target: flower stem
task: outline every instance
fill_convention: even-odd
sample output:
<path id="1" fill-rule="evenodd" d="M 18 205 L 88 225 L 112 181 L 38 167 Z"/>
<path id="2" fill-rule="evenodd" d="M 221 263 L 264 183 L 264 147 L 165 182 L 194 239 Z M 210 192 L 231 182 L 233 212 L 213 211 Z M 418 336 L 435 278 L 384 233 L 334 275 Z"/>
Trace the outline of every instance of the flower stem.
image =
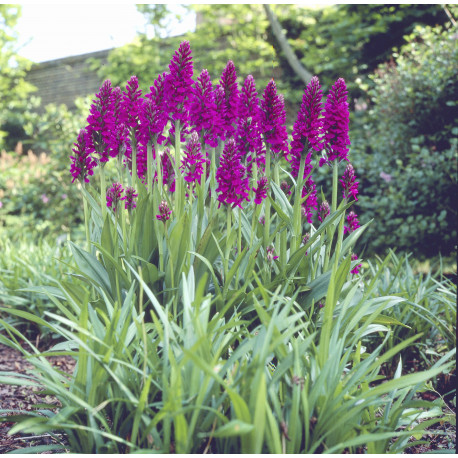
<path id="1" fill-rule="evenodd" d="M 100 189 L 101 205 L 102 225 L 103 225 L 107 213 L 106 202 L 106 180 L 105 175 L 104 166 L 100 166 L 102 167 L 99 167 L 100 171 Z"/>
<path id="2" fill-rule="evenodd" d="M 279 165 L 278 160 L 275 164 L 274 169 L 274 178 L 273 178 L 275 183 L 280 186 L 279 169 Z"/>
<path id="3" fill-rule="evenodd" d="M 157 141 L 155 138 L 154 143 L 154 148 L 156 160 L 156 169 L 158 185 L 159 193 L 159 198 L 163 197 L 162 196 L 163 185 L 162 176 L 162 171 L 161 156 L 158 151 L 157 145 Z"/>
<path id="4" fill-rule="evenodd" d="M 290 250 L 290 256 L 297 250 L 301 241 L 301 228 L 302 224 L 301 217 L 301 205 L 302 191 L 304 179 L 305 162 L 306 158 L 304 154 L 301 155 L 299 171 L 297 179 L 295 194 L 294 198 L 293 215 L 293 223 L 294 233 L 291 239 Z"/>
<path id="5" fill-rule="evenodd" d="M 181 215 L 182 211 L 182 185 L 180 167 L 181 163 L 181 159 L 180 142 L 181 138 L 180 127 L 180 122 L 178 119 L 175 123 L 175 193 L 176 197 L 175 204 L 175 209 L 178 219 Z"/>
<path id="6" fill-rule="evenodd" d="M 133 131 L 131 131 L 131 136 L 132 156 L 132 181 L 133 187 L 136 187 L 136 183 L 138 175 L 137 172 L 137 150 L 135 138 Z"/>
<path id="7" fill-rule="evenodd" d="M 335 159 L 333 165 L 333 172 L 332 191 L 331 214 L 336 211 L 337 207 L 338 183 L 338 159 Z M 328 226 L 327 233 L 329 242 L 326 245 L 325 258 L 323 268 L 325 272 L 328 267 L 330 259 L 331 253 L 331 248 L 334 237 L 335 231 L 335 225 Z"/>
<path id="8" fill-rule="evenodd" d="M 228 275 L 228 271 L 229 259 L 231 248 L 229 241 L 230 241 L 231 231 L 231 215 L 232 209 L 230 205 L 227 205 L 227 226 L 226 245 L 226 249 L 224 263 L 224 275 L 225 283 L 226 283 Z M 227 286 L 225 285 L 227 289 L 228 285 Z"/>
<path id="9" fill-rule="evenodd" d="M 210 182 L 211 196 L 210 213 L 209 220 L 212 219 L 215 212 L 216 204 L 216 176 L 216 148 L 213 147 L 211 151 L 212 151 L 211 167 Z M 220 148 L 221 140 L 218 140 L 218 148 Z"/>
<path id="10" fill-rule="evenodd" d="M 85 228 L 87 247 L 87 251 L 90 252 L 91 246 L 90 242 L 89 223 L 89 216 L 88 203 L 84 195 L 83 196 L 83 204 L 84 214 Z M 82 186 L 84 187 L 84 183 Z"/>
<path id="11" fill-rule="evenodd" d="M 238 230 L 237 249 L 237 255 L 239 256 L 242 250 L 241 236 L 242 232 L 242 225 L 241 221 L 242 217 L 242 210 L 239 206 L 238 213 Z M 236 279 L 236 288 L 238 288 L 239 276 L 239 270 L 237 270 Z"/>
<path id="12" fill-rule="evenodd" d="M 152 171 L 153 163 L 153 155 L 152 146 L 151 142 L 148 142 L 147 147 L 147 192 L 150 193 L 152 192 L 152 183 L 153 169 Z"/>
<path id="13" fill-rule="evenodd" d="M 338 159 L 335 159 L 333 165 L 333 173 L 332 192 L 332 196 L 331 213 L 335 212 L 337 208 L 337 202 L 338 182 Z"/>
<path id="14" fill-rule="evenodd" d="M 271 206 L 270 201 L 268 196 L 264 202 L 265 214 L 264 237 L 263 244 L 265 250 L 269 242 L 268 240 L 270 235 L 270 218 Z M 269 188 L 267 192 L 270 194 L 270 155 L 270 149 L 268 144 L 266 144 L 265 167 L 265 172 Z"/>

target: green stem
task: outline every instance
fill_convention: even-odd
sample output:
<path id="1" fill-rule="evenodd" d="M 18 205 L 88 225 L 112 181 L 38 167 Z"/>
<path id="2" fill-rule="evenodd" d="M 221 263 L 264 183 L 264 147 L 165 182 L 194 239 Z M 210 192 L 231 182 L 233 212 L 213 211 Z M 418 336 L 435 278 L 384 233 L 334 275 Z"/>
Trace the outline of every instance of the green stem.
<path id="1" fill-rule="evenodd" d="M 180 170 L 181 160 L 180 141 L 181 137 L 180 130 L 180 122 L 178 119 L 175 123 L 175 200 L 175 209 L 178 219 L 181 215 L 182 211 L 182 192 L 183 194 L 182 185 L 181 174 Z"/>
<path id="2" fill-rule="evenodd" d="M 252 244 L 253 244 L 254 236 L 256 232 L 256 226 L 257 226 L 261 208 L 261 205 L 256 205 L 255 203 L 255 207 L 253 211 L 252 222 L 251 230 L 249 247 L 251 248 Z"/>
<path id="3" fill-rule="evenodd" d="M 169 237 L 168 232 L 167 225 L 165 222 L 164 227 L 165 236 L 166 238 L 167 250 L 169 254 L 169 258 L 168 259 L 170 267 L 171 277 L 170 275 L 171 281 L 171 293 L 173 296 L 173 309 L 174 315 L 172 316 L 176 317 L 177 315 L 177 307 L 178 295 L 174 290 L 175 286 L 174 279 L 174 269 L 172 252 L 171 250 Z"/>
<path id="4" fill-rule="evenodd" d="M 83 193 L 83 204 L 84 214 L 85 228 L 87 247 L 87 251 L 90 252 L 91 246 L 89 227 L 89 216 L 88 203 Z M 84 184 L 82 184 L 82 185 L 84 189 Z"/>
<path id="5" fill-rule="evenodd" d="M 279 164 L 280 163 L 276 162 L 274 168 L 274 182 L 279 186 L 280 186 L 279 169 Z"/>
<path id="6" fill-rule="evenodd" d="M 264 249 L 267 249 L 268 241 L 270 233 L 270 218 L 271 206 L 269 198 L 267 197 L 264 202 L 265 214 L 265 219 L 263 243 Z M 268 144 L 266 144 L 265 167 L 265 172 L 269 188 L 267 193 L 270 194 L 270 148 Z"/>
<path id="7" fill-rule="evenodd" d="M 126 219 L 126 214 L 123 212 L 121 215 L 121 222 L 123 238 L 123 245 L 124 255 L 127 256 L 127 238 Z M 128 210 L 129 214 L 129 217 L 132 217 L 130 212 L 132 211 Z M 130 274 L 130 269 L 128 269 L 128 270 Z"/>
<path id="8" fill-rule="evenodd" d="M 136 187 L 137 177 L 138 179 L 137 168 L 137 151 L 135 138 L 135 134 L 131 130 L 131 135 L 132 155 L 132 183 L 133 187 Z"/>
<path id="9" fill-rule="evenodd" d="M 148 194 L 152 192 L 153 170 L 153 155 L 152 146 L 151 142 L 148 142 L 147 147 L 147 190 Z"/>
<path id="10" fill-rule="evenodd" d="M 115 213 L 114 236 L 115 259 L 117 264 L 119 261 L 119 239 L 118 228 L 119 212 L 119 208 L 117 208 Z M 119 305 L 122 306 L 120 287 L 119 280 L 119 273 L 117 269 L 115 269 L 115 275 L 116 289 L 118 300 Z"/>
<path id="11" fill-rule="evenodd" d="M 211 220 L 216 210 L 216 198 L 217 200 L 216 191 L 216 148 L 212 148 L 212 157 L 210 167 L 211 165 L 210 180 L 211 198 L 210 211 L 210 215 L 209 219 Z M 220 146 L 221 142 L 222 141 L 218 140 L 218 149 Z"/>
<path id="12" fill-rule="evenodd" d="M 206 162 L 204 162 L 203 167 L 203 172 L 201 178 L 200 185 L 195 185 L 200 187 L 200 198 L 197 203 L 198 213 L 197 231 L 195 245 L 197 247 L 199 243 L 201 236 L 202 228 L 202 224 L 203 220 L 206 196 L 205 194 L 206 174 L 207 173 L 206 168 Z M 197 195 L 199 199 L 199 194 L 197 194 Z M 192 206 L 191 209 L 192 212 Z"/>
<path id="13" fill-rule="evenodd" d="M 237 255 L 239 256 L 242 250 L 241 236 L 242 234 L 242 225 L 241 220 L 242 216 L 241 209 L 239 206 L 238 211 L 238 230 L 237 249 Z M 236 277 L 236 288 L 238 288 L 239 276 L 239 270 L 237 270 Z"/>
<path id="14" fill-rule="evenodd" d="M 224 263 L 224 273 L 225 283 L 226 283 L 228 275 L 228 269 L 231 247 L 229 242 L 231 233 L 231 215 L 232 209 L 230 205 L 227 205 L 227 226 L 226 245 L 226 249 Z M 225 286 L 227 289 L 229 285 Z"/>
<path id="15" fill-rule="evenodd" d="M 162 196 L 163 187 L 162 172 L 161 156 L 159 153 L 157 145 L 157 141 L 155 138 L 154 143 L 154 147 L 156 159 L 156 169 L 158 184 L 159 194 L 159 198 L 163 197 Z"/>
<path id="16" fill-rule="evenodd" d="M 100 188 L 101 208 L 102 220 L 102 224 L 104 223 L 107 212 L 106 203 L 106 181 L 104 167 L 102 164 L 99 168 L 100 172 Z"/>
<path id="17" fill-rule="evenodd" d="M 287 255 L 287 230 L 286 228 L 281 232 L 280 237 L 280 255 L 279 253 L 280 259 L 280 264 L 282 269 L 286 269 Z"/>
<path id="18" fill-rule="evenodd" d="M 335 212 L 337 208 L 337 203 L 338 183 L 338 162 L 337 158 L 334 162 L 333 167 L 333 172 L 332 193 L 332 200 L 331 213 Z"/>
<path id="19" fill-rule="evenodd" d="M 290 247 L 290 256 L 297 250 L 301 242 L 301 229 L 302 225 L 301 214 L 301 203 L 303 183 L 304 182 L 305 158 L 306 160 L 304 153 L 301 156 L 299 171 L 297 179 L 295 194 L 294 198 L 293 215 L 293 222 L 294 234 L 292 235 Z"/>
<path id="20" fill-rule="evenodd" d="M 331 214 L 335 212 L 337 208 L 338 184 L 338 166 L 339 164 L 337 159 L 335 159 L 333 165 L 332 195 L 331 210 Z M 331 253 L 331 249 L 334 237 L 335 231 L 335 226 L 333 223 L 326 231 L 328 238 L 326 245 L 325 257 L 323 269 L 325 272 L 327 269 L 329 264 Z"/>

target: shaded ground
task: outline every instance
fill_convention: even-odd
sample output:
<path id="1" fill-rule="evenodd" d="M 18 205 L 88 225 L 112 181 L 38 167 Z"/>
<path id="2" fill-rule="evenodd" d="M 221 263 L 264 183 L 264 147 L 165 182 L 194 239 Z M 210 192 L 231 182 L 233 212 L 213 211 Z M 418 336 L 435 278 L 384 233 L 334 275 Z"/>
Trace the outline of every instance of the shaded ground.
<path id="1" fill-rule="evenodd" d="M 0 410 L 7 409 L 14 409 L 18 414 L 22 411 L 34 411 L 34 405 L 41 404 L 51 404 L 59 408 L 59 401 L 51 395 L 39 396 L 37 387 L 24 387 L 0 384 Z M 10 436 L 6 434 L 13 425 L 13 423 L 0 423 L 0 454 L 28 447 L 54 444 L 62 446 L 60 452 L 65 452 L 65 438 L 61 435 L 57 435 L 53 438 L 49 434 L 37 435 L 20 433 Z M 0 372 L 13 371 L 19 373 L 24 374 L 33 369 L 33 366 L 24 359 L 21 353 L 0 343 Z M 54 366 L 65 372 L 71 373 L 75 365 L 75 360 L 68 356 L 54 356 L 47 358 Z"/>
<path id="2" fill-rule="evenodd" d="M 68 452 L 65 435 L 59 434 L 52 436 L 48 434 L 38 435 L 19 433 L 11 436 L 7 434 L 14 423 L 0 423 L 0 454 L 31 447 L 55 445 L 60 447 L 53 452 L 62 453 Z M 33 405 L 47 403 L 59 407 L 59 401 L 50 395 L 40 396 L 36 387 L 21 387 L 0 384 L 0 409 L 13 409 L 18 412 L 35 410 Z M 407 449 L 404 453 L 415 454 L 432 453 L 447 450 L 451 451 L 456 449 L 456 426 L 445 422 L 427 429 L 431 432 L 421 439 L 426 443 L 415 445 Z M 24 359 L 21 353 L 0 343 L 0 372 L 6 372 L 11 371 L 24 374 L 33 369 L 33 366 Z M 54 356 L 47 358 L 54 366 L 65 372 L 72 373 L 75 366 L 75 360 L 69 356 Z M 439 396 L 432 392 L 423 392 L 420 396 L 426 400 L 434 400 Z M 412 438 L 412 442 L 416 440 Z M 361 453 L 364 453 L 362 448 Z"/>

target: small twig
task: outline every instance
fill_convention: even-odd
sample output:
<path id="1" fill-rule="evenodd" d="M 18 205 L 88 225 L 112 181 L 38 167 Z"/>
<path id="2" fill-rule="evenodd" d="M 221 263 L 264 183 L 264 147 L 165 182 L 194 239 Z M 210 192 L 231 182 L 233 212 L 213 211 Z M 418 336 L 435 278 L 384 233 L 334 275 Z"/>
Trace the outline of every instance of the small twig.
<path id="1" fill-rule="evenodd" d="M 445 6 L 447 5 L 442 5 L 442 7 L 444 10 L 449 19 L 455 28 L 457 25 L 457 24 L 451 13 L 447 7 Z"/>
<path id="2" fill-rule="evenodd" d="M 17 438 L 17 441 L 24 441 L 40 439 L 49 438 L 49 437 L 53 439 L 61 445 L 62 445 L 65 450 L 67 451 L 67 445 L 62 442 L 61 442 L 57 436 L 62 436 L 63 438 L 64 434 L 51 434 L 47 433 L 47 434 L 35 436 L 21 437 Z"/>
<path id="3" fill-rule="evenodd" d="M 213 437 L 214 436 L 210 435 L 210 437 L 205 449 L 204 448 L 203 454 L 207 454 L 208 451 Z M 216 428 L 217 418 L 215 418 L 215 419 L 212 426 L 211 435 L 214 432 Z"/>

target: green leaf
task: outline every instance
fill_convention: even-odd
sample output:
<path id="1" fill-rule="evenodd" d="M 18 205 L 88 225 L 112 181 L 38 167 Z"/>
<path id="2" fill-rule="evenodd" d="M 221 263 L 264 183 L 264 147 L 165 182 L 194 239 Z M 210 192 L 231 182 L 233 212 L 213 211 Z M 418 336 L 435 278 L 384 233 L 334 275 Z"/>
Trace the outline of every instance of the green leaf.
<path id="1" fill-rule="evenodd" d="M 84 274 L 84 278 L 91 283 L 101 287 L 112 300 L 113 297 L 109 277 L 105 269 L 94 255 L 85 251 L 72 242 L 69 242 L 75 261 L 80 271 Z"/>
<path id="2" fill-rule="evenodd" d="M 217 429 L 212 433 L 199 434 L 200 437 L 207 437 L 209 436 L 218 438 L 235 437 L 245 435 L 251 433 L 255 428 L 253 424 L 246 423 L 240 420 L 232 420 Z"/>
<path id="3" fill-rule="evenodd" d="M 382 315 L 380 315 L 372 321 L 374 324 L 391 325 L 395 325 L 402 326 L 406 328 L 411 329 L 411 327 L 401 322 L 393 317 Z"/>

